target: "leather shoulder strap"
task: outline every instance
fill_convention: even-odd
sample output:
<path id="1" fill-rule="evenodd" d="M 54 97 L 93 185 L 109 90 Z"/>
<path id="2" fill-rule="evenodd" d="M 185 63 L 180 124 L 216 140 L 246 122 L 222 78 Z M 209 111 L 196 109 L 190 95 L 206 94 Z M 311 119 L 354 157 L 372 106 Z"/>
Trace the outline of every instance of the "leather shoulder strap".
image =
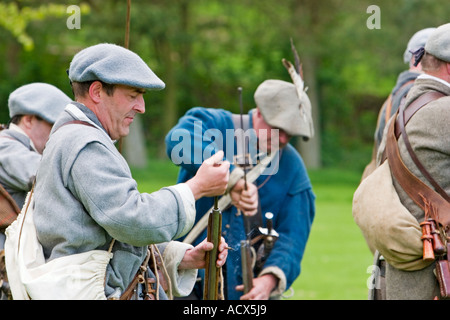
<path id="1" fill-rule="evenodd" d="M 434 188 L 446 201 L 450 202 L 450 198 L 446 192 L 442 188 L 435 180 L 422 164 L 417 157 L 411 146 L 405 127 L 408 122 L 413 115 L 424 106 L 430 102 L 438 99 L 446 95 L 439 92 L 431 91 L 421 96 L 412 103 L 405 109 L 404 106 L 401 106 L 399 111 L 397 120 L 398 122 L 396 126 L 401 134 L 408 152 L 410 155 L 413 161 L 422 174 L 430 183 Z"/>
<path id="2" fill-rule="evenodd" d="M 442 92 L 432 91 L 424 94 L 419 97 L 410 104 L 405 109 L 405 105 L 401 105 L 398 110 L 400 110 L 399 115 L 403 116 L 404 126 L 407 124 L 414 114 L 424 106 L 432 101 L 436 100 L 444 96 L 445 96 Z M 397 139 L 401 133 L 401 128 L 397 126 L 395 132 Z"/>
<path id="3" fill-rule="evenodd" d="M 395 134 L 396 121 L 391 121 L 388 131 L 386 146 L 387 157 L 390 168 L 393 175 L 410 198 L 425 211 L 426 209 L 426 201 L 431 202 L 436 210 L 436 220 L 447 230 L 450 228 L 450 203 L 444 199 L 441 195 L 429 187 L 419 179 L 406 167 L 401 158 Z"/>

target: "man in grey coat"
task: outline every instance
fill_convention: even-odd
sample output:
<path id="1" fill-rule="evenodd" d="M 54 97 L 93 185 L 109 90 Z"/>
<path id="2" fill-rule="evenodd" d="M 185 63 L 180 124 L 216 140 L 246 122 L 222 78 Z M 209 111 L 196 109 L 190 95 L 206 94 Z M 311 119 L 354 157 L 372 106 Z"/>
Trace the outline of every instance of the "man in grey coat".
<path id="1" fill-rule="evenodd" d="M 44 83 L 32 83 L 20 87 L 12 92 L 9 97 L 8 102 L 10 121 L 8 128 L 0 132 L 0 183 L 15 201 L 18 207 L 22 208 L 26 195 L 30 191 L 42 154 L 45 144 L 48 139 L 52 126 L 65 107 L 71 100 L 65 93 L 52 85 Z M 0 231 L 0 250 L 4 247 L 4 234 Z"/>
<path id="2" fill-rule="evenodd" d="M 362 176 L 362 180 L 372 173 L 376 168 L 376 155 L 382 139 L 386 124 L 399 108 L 400 103 L 404 102 L 405 97 L 413 85 L 415 80 L 422 72 L 422 68 L 420 62 L 416 64 L 412 52 L 414 52 L 425 45 L 426 41 L 431 33 L 436 28 L 426 28 L 415 33 L 409 40 L 403 55 L 403 62 L 408 65 L 408 70 L 403 71 L 398 75 L 396 84 L 384 102 L 378 114 L 377 125 L 374 134 L 374 143 L 371 161 L 369 162 L 364 171 Z"/>
<path id="3" fill-rule="evenodd" d="M 416 63 L 412 53 L 424 46 L 429 36 L 436 28 L 426 28 L 415 33 L 409 40 L 403 56 L 404 63 L 407 64 L 409 68 L 399 74 L 396 84 L 387 100 L 380 111 L 379 115 L 378 124 L 375 133 L 375 145 L 379 146 L 386 123 L 391 116 L 394 115 L 403 99 L 405 98 L 410 89 L 413 85 L 414 81 L 422 72 L 422 67 L 420 62 Z"/>
<path id="4" fill-rule="evenodd" d="M 403 103 L 409 91 L 412 87 L 416 78 L 422 73 L 422 67 L 420 62 L 416 63 L 414 55 L 412 53 L 422 47 L 424 47 L 429 36 L 436 28 L 426 28 L 416 32 L 409 40 L 403 55 L 403 61 L 409 68 L 398 75 L 397 81 L 395 86 L 383 104 L 379 112 L 374 137 L 374 143 L 371 162 L 366 167 L 362 176 L 362 180 L 371 174 L 377 167 L 376 158 L 378 149 L 382 139 L 386 124 L 389 120 L 397 111 L 401 103 Z M 374 264 L 380 268 L 380 288 L 374 289 L 369 289 L 369 297 L 376 300 L 385 298 L 384 282 L 385 266 L 384 259 L 377 250 L 374 254 Z"/>
<path id="5" fill-rule="evenodd" d="M 193 224 L 195 216 L 195 200 L 205 196 L 222 195 L 227 188 L 229 163 L 219 154 L 205 162 L 197 175 L 185 183 L 164 188 L 151 194 L 140 193 L 125 160 L 114 145 L 115 141 L 127 135 L 134 116 L 145 111 L 143 95 L 146 90 L 159 90 L 164 88 L 164 84 L 138 55 L 124 48 L 111 44 L 99 44 L 80 51 L 74 56 L 68 72 L 76 101 L 69 104 L 54 126 L 36 176 L 34 221 L 38 238 L 43 247 L 46 261 L 95 249 L 107 250 L 114 238 L 113 256 L 106 270 L 105 296 L 112 299 L 120 298 L 137 273 L 146 256 L 148 244 L 161 244 L 161 253 L 172 281 L 174 295 L 188 295 L 196 279 L 197 269 L 205 267 L 205 252 L 212 249 L 212 244 L 205 241 L 195 247 L 171 240 L 177 239 L 188 232 Z M 222 241 L 217 265 L 224 265 L 227 254 L 226 243 Z M 167 298 L 163 293 L 161 299 Z"/>
<path id="6" fill-rule="evenodd" d="M 446 193 L 450 194 L 450 74 L 450 24 L 445 24 L 436 29 L 429 37 L 422 53 L 418 58 L 422 64 L 422 68 L 425 74 L 419 76 L 406 98 L 405 105 L 406 111 L 411 103 L 424 94 L 431 91 L 436 91 L 444 94 L 444 96 L 427 104 L 414 114 L 405 127 L 412 148 L 420 162 Z M 386 299 L 432 299 L 440 296 L 438 282 L 434 273 L 435 265 L 433 261 L 429 266 L 417 271 L 405 271 L 397 269 L 388 263 L 386 270 Z M 394 179 L 394 185 L 401 201 L 411 214 L 420 222 L 424 220 L 424 211 L 414 203 Z M 403 138 L 400 136 L 398 143 L 402 160 L 410 171 L 426 184 L 431 185 L 415 165 L 406 148 Z"/>

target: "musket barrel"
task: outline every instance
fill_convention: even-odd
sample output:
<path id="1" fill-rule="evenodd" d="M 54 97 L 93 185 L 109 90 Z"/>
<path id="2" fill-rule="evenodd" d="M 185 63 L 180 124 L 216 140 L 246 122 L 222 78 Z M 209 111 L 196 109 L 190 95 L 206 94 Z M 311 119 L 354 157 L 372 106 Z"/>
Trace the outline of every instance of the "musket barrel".
<path id="1" fill-rule="evenodd" d="M 243 119 L 243 111 L 242 92 L 242 87 L 238 87 L 239 96 L 240 116 L 240 122 L 242 130 L 244 128 Z M 244 189 L 247 190 L 247 186 L 246 167 L 246 155 L 244 150 L 243 158 L 244 162 L 243 164 L 244 176 L 245 185 L 244 183 Z M 242 145 L 244 149 L 245 150 L 245 138 L 243 134 L 242 136 Z"/>
<path id="2" fill-rule="evenodd" d="M 222 213 L 218 207 L 218 199 L 216 196 L 214 199 L 214 205 L 213 209 L 210 213 L 208 222 L 207 237 L 207 242 L 212 242 L 214 246 L 212 250 L 206 253 L 205 279 L 204 290 L 204 300 L 218 300 L 219 298 L 218 289 L 219 285 L 220 269 L 216 264 L 217 259 L 219 254 L 218 248 L 221 239 L 222 217 Z"/>
<path id="3" fill-rule="evenodd" d="M 241 240 L 241 253 L 242 271 L 242 275 L 244 287 L 244 294 L 248 293 L 253 287 L 253 274 L 252 261 L 250 248 L 250 244 L 248 240 Z"/>

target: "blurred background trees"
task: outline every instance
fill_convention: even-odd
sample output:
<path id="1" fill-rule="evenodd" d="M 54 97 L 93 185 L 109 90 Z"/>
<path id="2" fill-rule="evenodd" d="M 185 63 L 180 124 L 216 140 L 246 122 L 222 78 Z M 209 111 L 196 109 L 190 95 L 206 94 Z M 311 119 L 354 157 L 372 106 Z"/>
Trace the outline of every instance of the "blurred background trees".
<path id="1" fill-rule="evenodd" d="M 450 6 L 443 0 L 354 1 L 348 0 L 226 0 L 132 0 L 129 48 L 139 54 L 166 83 L 166 90 L 146 93 L 146 112 L 140 119 L 142 135 L 149 157 L 165 157 L 163 140 L 166 133 L 187 110 L 195 106 L 222 108 L 239 113 L 237 87 L 243 87 L 244 110 L 254 108 L 253 94 L 257 86 L 266 79 L 272 78 L 291 81 L 281 62 L 282 58 L 293 60 L 289 42 L 292 37 L 302 60 L 308 93 L 313 104 L 317 136 L 309 142 L 293 141 L 310 168 L 325 166 L 350 166 L 361 171 L 370 158 L 373 136 L 378 110 L 395 83 L 398 73 L 407 68 L 402 58 L 408 40 L 418 30 L 449 22 Z M 0 124 L 8 121 L 7 99 L 10 93 L 19 86 L 32 82 L 45 82 L 55 85 L 72 97 L 66 73 L 73 55 L 84 47 L 102 42 L 124 45 L 127 4 L 127 0 L 86 0 L 82 1 L 48 0 L 0 0 Z M 371 14 L 366 12 L 370 4 L 380 7 L 380 29 L 369 29 L 366 24 Z M 66 23 L 73 13 L 66 10 L 71 5 L 78 5 L 80 9 L 80 29 L 69 29 Z"/>

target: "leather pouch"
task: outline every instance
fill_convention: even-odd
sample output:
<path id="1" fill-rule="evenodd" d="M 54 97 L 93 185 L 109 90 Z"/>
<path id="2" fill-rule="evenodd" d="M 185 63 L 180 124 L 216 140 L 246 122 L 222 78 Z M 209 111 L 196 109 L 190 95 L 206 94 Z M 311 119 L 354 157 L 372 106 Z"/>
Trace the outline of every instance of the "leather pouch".
<path id="1" fill-rule="evenodd" d="M 438 280 L 440 289 L 441 298 L 444 299 L 450 299 L 450 265 L 449 261 L 445 259 L 442 260 L 440 260 L 436 261 L 436 276 Z"/>

